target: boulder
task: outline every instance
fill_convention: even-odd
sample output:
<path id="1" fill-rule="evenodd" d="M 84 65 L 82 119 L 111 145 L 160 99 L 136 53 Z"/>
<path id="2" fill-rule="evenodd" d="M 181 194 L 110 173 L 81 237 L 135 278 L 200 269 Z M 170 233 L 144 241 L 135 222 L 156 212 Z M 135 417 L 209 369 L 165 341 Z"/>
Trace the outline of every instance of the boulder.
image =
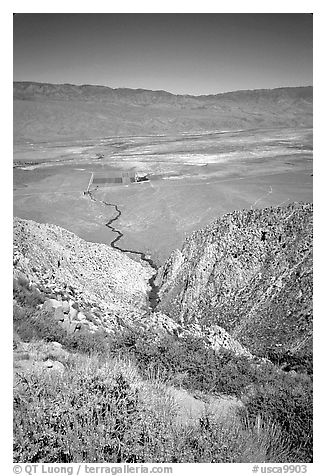
<path id="1" fill-rule="evenodd" d="M 44 366 L 48 368 L 52 368 L 54 363 L 53 362 L 53 361 L 48 359 L 48 360 L 44 362 Z"/>
<path id="2" fill-rule="evenodd" d="M 55 321 L 64 321 L 65 317 L 65 316 L 61 307 L 56 307 L 58 308 L 55 308 L 53 317 Z"/>
<path id="3" fill-rule="evenodd" d="M 65 368 L 63 364 L 62 363 L 57 361 L 48 360 L 43 363 L 44 367 L 48 370 L 62 372 L 64 372 Z"/>
<path id="4" fill-rule="evenodd" d="M 65 315 L 65 318 L 65 319 L 61 321 L 58 322 L 59 325 L 68 333 L 69 333 L 70 327 L 71 324 L 69 318 L 68 320 Z"/>
<path id="5" fill-rule="evenodd" d="M 51 343 L 53 347 L 61 349 L 62 348 L 62 344 L 58 342 L 54 341 Z"/>
<path id="6" fill-rule="evenodd" d="M 63 348 L 61 344 L 57 342 L 52 342 L 50 346 L 49 344 L 49 351 L 51 355 L 54 359 L 55 360 L 63 361 L 66 360 L 69 355 L 69 352 Z"/>
<path id="7" fill-rule="evenodd" d="M 84 321 L 87 320 L 86 316 L 82 312 L 78 312 L 76 319 L 76 320 L 80 321 Z"/>
<path id="8" fill-rule="evenodd" d="M 55 309 L 59 307 L 62 307 L 62 302 L 59 301 L 55 299 L 48 299 L 44 302 L 43 307 L 44 310 L 53 308 Z"/>
<path id="9" fill-rule="evenodd" d="M 70 320 L 75 320 L 77 318 L 78 312 L 75 308 L 71 307 L 69 312 L 69 316 Z"/>
<path id="10" fill-rule="evenodd" d="M 70 311 L 70 307 L 69 302 L 65 301 L 62 301 L 62 307 L 63 313 L 68 314 Z"/>

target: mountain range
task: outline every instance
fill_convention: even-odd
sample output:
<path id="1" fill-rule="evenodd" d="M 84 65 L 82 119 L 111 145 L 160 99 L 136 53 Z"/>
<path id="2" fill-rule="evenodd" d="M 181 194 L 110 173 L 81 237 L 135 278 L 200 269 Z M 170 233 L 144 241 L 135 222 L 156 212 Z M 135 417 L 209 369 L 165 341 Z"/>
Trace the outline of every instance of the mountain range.
<path id="1" fill-rule="evenodd" d="M 83 139 L 122 135 L 141 135 L 172 134 L 218 130 L 283 127 L 312 127 L 313 91 L 312 87 L 289 87 L 273 89 L 245 90 L 213 95 L 192 96 L 188 95 L 177 95 L 164 91 L 121 88 L 115 89 L 104 86 L 38 83 L 34 82 L 14 82 L 13 87 L 14 109 L 14 141 L 35 140 L 47 141 L 65 139 Z"/>

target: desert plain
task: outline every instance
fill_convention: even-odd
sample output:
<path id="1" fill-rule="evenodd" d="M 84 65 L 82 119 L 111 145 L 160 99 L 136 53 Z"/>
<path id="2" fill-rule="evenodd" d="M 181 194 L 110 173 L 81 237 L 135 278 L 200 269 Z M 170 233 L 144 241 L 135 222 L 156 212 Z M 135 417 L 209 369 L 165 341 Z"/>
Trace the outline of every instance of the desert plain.
<path id="1" fill-rule="evenodd" d="M 116 235 L 104 225 L 115 215 L 115 209 L 104 205 L 103 201 L 117 205 L 122 214 L 114 225 L 124 234 L 119 246 L 145 252 L 159 265 L 168 257 L 173 248 L 180 247 L 185 237 L 193 231 L 202 227 L 217 217 L 234 210 L 276 206 L 294 201 L 312 202 L 313 169 L 312 164 L 312 127 L 278 128 L 270 128 L 229 131 L 223 130 L 204 132 L 134 136 L 112 136 L 88 139 L 37 141 L 20 140 L 14 144 L 14 216 L 46 223 L 55 223 L 89 241 L 110 244 Z M 85 193 L 92 176 L 103 178 L 122 172 L 140 173 L 147 176 L 148 181 L 126 184 L 90 184 L 97 202 L 92 201 Z"/>

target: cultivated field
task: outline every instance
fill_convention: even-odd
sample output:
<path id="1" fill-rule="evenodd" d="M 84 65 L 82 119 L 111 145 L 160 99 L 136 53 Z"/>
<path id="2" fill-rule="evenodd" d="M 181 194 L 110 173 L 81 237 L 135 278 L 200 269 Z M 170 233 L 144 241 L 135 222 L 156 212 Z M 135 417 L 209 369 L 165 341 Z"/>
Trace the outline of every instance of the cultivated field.
<path id="1" fill-rule="evenodd" d="M 61 142 L 38 142 L 22 141 L 14 146 L 14 215 L 41 222 L 54 223 L 74 232 L 88 241 L 109 243 L 115 235 L 105 225 L 115 211 L 99 201 L 104 201 L 117 204 L 122 213 L 115 225 L 124 235 L 120 242 L 122 247 L 149 252 L 159 265 L 166 259 L 172 249 L 180 246 L 185 236 L 223 214 L 233 210 L 283 204 L 293 201 L 312 201 L 312 129 L 265 129 L 229 132 L 223 131 L 171 136 L 109 137 L 98 139 Z M 110 172 L 120 170 L 142 172 L 148 174 L 151 181 L 126 185 L 109 184 L 97 189 L 93 195 L 100 200 L 94 203 L 84 194 L 92 172 L 101 177 L 109 176 Z"/>

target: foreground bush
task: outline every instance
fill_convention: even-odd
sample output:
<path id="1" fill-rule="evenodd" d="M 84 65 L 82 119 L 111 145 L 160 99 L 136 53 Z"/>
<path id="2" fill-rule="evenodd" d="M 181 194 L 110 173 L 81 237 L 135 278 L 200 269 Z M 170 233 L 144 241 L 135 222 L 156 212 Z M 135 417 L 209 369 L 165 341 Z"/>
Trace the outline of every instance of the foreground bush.
<path id="1" fill-rule="evenodd" d="M 215 462 L 286 461 L 288 457 L 281 433 L 272 425 L 266 422 L 258 427 L 255 422 L 242 425 L 238 419 L 218 420 L 211 415 L 204 415 L 197 423 L 182 425 L 176 422 L 177 407 L 160 382 L 144 383 L 131 368 L 126 370 L 121 362 L 101 366 L 93 360 L 80 362 L 61 376 L 54 374 L 31 374 L 21 378 L 21 383 L 15 388 L 14 403 L 14 461 L 31 463 L 42 462 L 119 462 Z"/>
<path id="2" fill-rule="evenodd" d="M 56 379 L 36 376 L 27 378 L 25 382 L 27 386 L 24 391 L 15 395 L 14 403 L 15 407 L 14 426 L 15 431 L 14 448 L 14 461 L 35 462 L 110 461 L 114 462 L 131 461 L 134 456 L 130 453 L 137 428 L 136 408 L 137 404 L 137 396 L 128 386 L 122 377 L 115 381 L 103 380 L 101 375 L 85 375 L 77 374 L 76 377 Z M 25 399 L 33 399 L 33 403 Z M 63 387 L 69 384 L 69 389 Z"/>
<path id="3" fill-rule="evenodd" d="M 281 371 L 268 362 L 257 364 L 244 357 L 237 357 L 233 353 L 223 350 L 217 353 L 210 348 L 206 348 L 200 340 L 193 338 L 189 338 L 180 340 L 169 337 L 164 337 L 158 342 L 154 342 L 152 336 L 145 333 L 138 333 L 123 332 L 113 338 L 111 345 L 111 352 L 116 353 L 122 352 L 131 356 L 137 364 L 144 378 L 151 372 L 160 376 L 173 384 L 179 383 L 185 388 L 191 391 L 198 391 L 211 394 L 221 394 L 233 395 L 242 399 L 246 406 L 246 417 L 252 422 L 262 415 L 276 424 L 281 430 L 283 439 L 288 443 L 291 461 L 312 461 L 312 427 L 313 411 L 312 378 L 306 374 L 292 374 Z"/>
<path id="4" fill-rule="evenodd" d="M 248 416 L 252 421 L 259 414 L 266 415 L 278 424 L 290 445 L 289 449 L 292 461 L 299 462 L 312 462 L 313 456 L 313 393 L 312 382 L 310 378 L 306 376 L 290 376 L 286 374 L 274 379 L 272 383 L 264 383 L 261 385 L 256 385 L 252 388 L 251 393 L 244 398 Z"/>
<path id="5" fill-rule="evenodd" d="M 14 331 L 17 341 L 58 341 L 67 349 L 79 353 L 78 359 L 84 363 L 82 355 L 98 356 L 101 360 L 92 359 L 93 366 L 69 365 L 63 375 L 34 374 L 24 376 L 15 391 L 14 412 L 14 461 L 27 462 L 236 462 L 260 461 L 282 462 L 312 462 L 312 381 L 310 375 L 288 374 L 279 370 L 272 364 L 258 364 L 224 350 L 217 353 L 195 338 L 179 339 L 167 336 L 155 340 L 152 334 L 141 331 L 124 331 L 108 338 L 102 334 L 76 333 L 69 336 L 53 319 L 52 312 L 38 309 L 43 297 L 36 291 L 19 282 L 15 290 L 16 303 L 14 307 Z M 160 381 L 175 386 L 179 385 L 193 393 L 216 395 L 225 394 L 241 398 L 246 408 L 242 423 L 238 420 L 218 422 L 210 415 L 202 419 L 200 424 L 183 426 L 175 424 L 176 410 L 162 388 L 151 398 L 144 392 L 144 382 L 154 376 L 159 376 Z M 131 358 L 139 370 L 138 380 L 126 378 L 125 373 L 101 366 L 109 354 L 114 357 Z M 143 387 L 139 390 L 139 382 L 143 382 Z"/>

